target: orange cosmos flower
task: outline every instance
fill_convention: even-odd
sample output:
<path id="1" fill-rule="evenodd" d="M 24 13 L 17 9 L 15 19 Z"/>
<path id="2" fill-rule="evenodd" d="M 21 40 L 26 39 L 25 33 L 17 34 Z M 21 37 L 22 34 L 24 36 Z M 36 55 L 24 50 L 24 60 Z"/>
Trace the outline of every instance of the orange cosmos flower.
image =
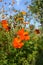
<path id="1" fill-rule="evenodd" d="M 13 47 L 16 48 L 20 48 L 24 45 L 21 41 L 20 39 L 16 38 L 14 38 L 13 43 Z"/>
<path id="2" fill-rule="evenodd" d="M 7 20 L 2 20 L 2 24 L 7 24 L 8 23 Z"/>
<path id="3" fill-rule="evenodd" d="M 20 38 L 21 40 L 25 40 L 26 37 L 25 36 L 29 34 L 26 32 L 22 32 L 24 33 L 20 34 Z"/>
<path id="4" fill-rule="evenodd" d="M 28 36 L 25 36 L 24 40 L 30 40 L 30 36 L 26 35 Z"/>
<path id="5" fill-rule="evenodd" d="M 24 32 L 24 35 L 28 35 L 28 32 Z"/>
<path id="6" fill-rule="evenodd" d="M 24 32 L 24 40 L 30 40 L 30 35 L 29 37 L 28 32 Z"/>
<path id="7" fill-rule="evenodd" d="M 9 29 L 8 23 L 7 20 L 2 20 L 2 26 L 5 30 L 6 29 L 7 32 Z"/>
<path id="8" fill-rule="evenodd" d="M 25 37 L 23 33 L 22 35 L 19 36 L 21 40 L 24 40 Z"/>
<path id="9" fill-rule="evenodd" d="M 18 35 L 22 35 L 24 32 L 24 28 L 23 28 L 17 32 Z"/>
<path id="10" fill-rule="evenodd" d="M 30 35 L 29 37 L 28 32 L 25 32 L 24 29 L 22 29 L 18 31 L 18 34 L 21 40 L 30 40 Z"/>

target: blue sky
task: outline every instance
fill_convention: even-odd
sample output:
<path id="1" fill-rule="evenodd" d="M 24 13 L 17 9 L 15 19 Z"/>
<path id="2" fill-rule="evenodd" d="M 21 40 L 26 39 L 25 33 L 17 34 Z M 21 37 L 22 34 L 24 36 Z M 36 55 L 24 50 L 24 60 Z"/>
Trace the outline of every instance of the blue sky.
<path id="1" fill-rule="evenodd" d="M 2 5 L 3 5 L 5 10 L 7 10 L 7 14 L 12 15 L 16 13 L 12 12 L 12 10 L 10 9 L 15 8 L 17 10 L 23 11 L 21 10 L 23 10 L 27 11 L 27 7 L 26 9 L 27 5 L 30 5 L 31 4 L 31 0 L 14 0 L 15 4 L 14 3 L 13 7 L 11 6 L 12 2 L 12 0 L 2 0 L 2 2 L 0 2 L 0 9 L 2 9 Z M 23 4 L 25 3 L 28 2 L 28 4 L 26 5 Z M 7 4 L 5 4 L 6 1 Z"/>
<path id="2" fill-rule="evenodd" d="M 26 7 L 31 4 L 31 0 L 13 0 L 15 1 L 15 5 L 14 3 L 13 7 L 11 6 L 12 2 L 12 0 L 2 0 L 4 1 L 0 2 L 0 9 L 2 9 L 2 4 L 4 7 L 4 9 L 8 11 L 7 14 L 12 15 L 16 13 L 12 12 L 12 10 L 10 9 L 15 8 L 17 10 L 23 11 L 22 10 L 28 11 L 27 10 L 27 8 Z M 32 19 L 31 22 L 31 24 L 34 24 L 34 21 L 36 20 Z M 41 23 L 36 23 L 36 28 L 39 24 Z M 26 3 L 27 1 L 27 5 L 24 5 L 24 3 Z M 3 4 L 6 2 L 8 4 Z"/>
<path id="3" fill-rule="evenodd" d="M 18 10 L 26 10 L 26 5 L 23 4 L 27 1 L 28 1 L 28 4 L 32 3 L 31 2 L 31 0 L 14 0 L 15 1 L 14 8 Z M 6 6 L 4 3 L 5 8 L 5 9 L 9 9 L 9 6 L 11 9 L 11 5 L 8 4 L 11 3 L 12 3 L 12 0 L 3 0 L 3 2 L 0 2 L 0 6 L 2 6 L 4 2 L 5 3 L 6 2 L 7 3 Z M 0 7 L 0 8 L 1 8 L 2 7 Z"/>

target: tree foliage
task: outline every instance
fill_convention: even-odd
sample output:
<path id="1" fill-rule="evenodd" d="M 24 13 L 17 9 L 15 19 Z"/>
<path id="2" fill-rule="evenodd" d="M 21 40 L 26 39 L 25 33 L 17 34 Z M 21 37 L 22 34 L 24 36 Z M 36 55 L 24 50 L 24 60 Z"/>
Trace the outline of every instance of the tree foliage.
<path id="1" fill-rule="evenodd" d="M 32 0 L 32 2 L 30 6 L 30 9 L 33 14 L 36 14 L 36 18 L 37 16 L 39 20 L 40 18 L 40 22 L 43 23 L 43 0 Z"/>

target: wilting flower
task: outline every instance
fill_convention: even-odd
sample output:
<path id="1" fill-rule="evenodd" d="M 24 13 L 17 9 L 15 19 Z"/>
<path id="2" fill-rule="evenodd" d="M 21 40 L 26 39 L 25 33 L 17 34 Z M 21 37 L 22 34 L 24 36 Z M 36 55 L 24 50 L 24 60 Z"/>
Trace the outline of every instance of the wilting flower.
<path id="1" fill-rule="evenodd" d="M 21 40 L 30 40 L 30 35 L 29 37 L 28 32 L 25 32 L 23 27 L 22 29 L 17 32 L 17 33 L 19 36 Z"/>
<path id="2" fill-rule="evenodd" d="M 9 29 L 9 28 L 7 20 L 2 20 L 2 26 L 7 32 Z"/>
<path id="3" fill-rule="evenodd" d="M 30 29 L 33 30 L 34 29 L 34 25 L 30 25 Z"/>
<path id="4" fill-rule="evenodd" d="M 25 19 L 22 17 L 21 17 L 16 20 L 20 20 L 20 21 Z"/>
<path id="5" fill-rule="evenodd" d="M 24 44 L 23 44 L 19 38 L 14 38 L 13 43 L 13 47 L 15 48 L 19 48 L 23 47 Z"/>
<path id="6" fill-rule="evenodd" d="M 34 31 L 36 34 L 40 34 L 40 30 L 39 29 L 35 29 Z"/>

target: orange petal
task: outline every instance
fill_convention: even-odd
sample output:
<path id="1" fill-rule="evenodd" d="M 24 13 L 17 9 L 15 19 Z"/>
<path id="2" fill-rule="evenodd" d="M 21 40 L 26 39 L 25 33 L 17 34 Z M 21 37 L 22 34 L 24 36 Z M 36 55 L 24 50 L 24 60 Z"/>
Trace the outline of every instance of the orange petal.
<path id="1" fill-rule="evenodd" d="M 30 36 L 25 36 L 25 40 L 30 40 Z"/>

